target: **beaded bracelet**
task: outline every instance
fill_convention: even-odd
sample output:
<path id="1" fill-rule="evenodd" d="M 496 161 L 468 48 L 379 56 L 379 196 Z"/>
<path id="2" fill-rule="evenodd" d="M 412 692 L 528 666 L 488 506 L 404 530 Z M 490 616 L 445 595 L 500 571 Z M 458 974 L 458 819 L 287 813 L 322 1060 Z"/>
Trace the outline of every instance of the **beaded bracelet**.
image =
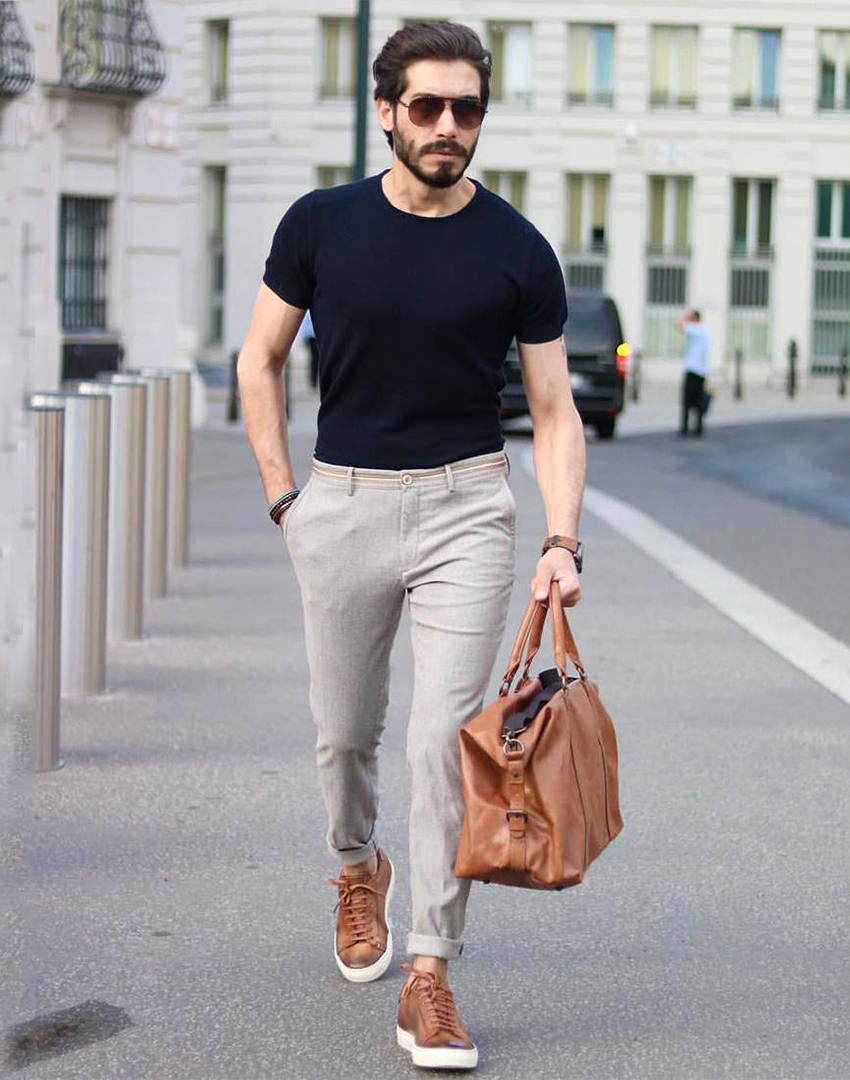
<path id="1" fill-rule="evenodd" d="M 269 515 L 274 524 L 278 525 L 283 512 L 297 497 L 300 493 L 300 489 L 292 489 L 281 497 L 269 507 Z"/>

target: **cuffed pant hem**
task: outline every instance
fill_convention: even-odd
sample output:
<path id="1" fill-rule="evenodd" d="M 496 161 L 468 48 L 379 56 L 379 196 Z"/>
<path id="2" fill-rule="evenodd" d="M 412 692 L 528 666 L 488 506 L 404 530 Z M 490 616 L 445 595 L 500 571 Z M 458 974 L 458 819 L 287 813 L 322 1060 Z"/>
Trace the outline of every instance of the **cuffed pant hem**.
<path id="1" fill-rule="evenodd" d="M 329 845 L 329 849 L 332 855 L 340 861 L 345 866 L 352 866 L 363 862 L 377 854 L 377 843 L 373 837 L 364 845 L 358 848 L 346 849 L 342 850 L 336 849 Z"/>
<path id="2" fill-rule="evenodd" d="M 463 951 L 463 943 L 459 940 L 441 937 L 420 935 L 410 933 L 407 939 L 407 951 L 411 955 L 429 956 L 448 960 L 457 959 Z"/>

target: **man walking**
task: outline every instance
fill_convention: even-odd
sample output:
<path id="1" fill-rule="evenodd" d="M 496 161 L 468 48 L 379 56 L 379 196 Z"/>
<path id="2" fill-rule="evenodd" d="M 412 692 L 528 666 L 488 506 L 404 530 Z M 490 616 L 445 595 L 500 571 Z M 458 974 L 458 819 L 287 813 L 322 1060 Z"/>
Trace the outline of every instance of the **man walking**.
<path id="1" fill-rule="evenodd" d="M 685 313 L 679 324 L 686 336 L 685 352 L 683 361 L 684 377 L 682 387 L 681 421 L 678 434 L 685 438 L 689 433 L 689 419 L 691 411 L 696 413 L 694 435 L 701 437 L 703 433 L 703 420 L 705 408 L 705 383 L 708 371 L 708 357 L 710 346 L 710 333 L 702 321 L 700 312 L 694 308 Z"/>
<path id="2" fill-rule="evenodd" d="M 397 1040 L 424 1067 L 472 1068 L 478 1052 L 461 1023 L 448 983 L 448 962 L 461 955 L 468 884 L 453 875 L 463 813 L 457 729 L 479 711 L 503 635 L 514 573 L 515 508 L 500 428 L 500 393 L 506 349 L 516 336 L 534 431 L 534 461 L 550 536 L 530 586 L 540 600 L 557 579 L 565 606 L 580 599 L 575 552 L 585 468 L 584 433 L 571 396 L 562 332 L 566 311 L 563 277 L 553 250 L 535 228 L 502 200 L 465 176 L 478 142 L 489 96 L 490 57 L 472 29 L 446 21 L 410 25 L 391 36 L 373 64 L 377 117 L 392 150 L 391 169 L 363 181 L 305 195 L 290 207 L 276 231 L 238 367 L 245 421 L 273 519 L 281 524 L 301 590 L 320 783 L 328 815 L 327 845 L 340 865 L 334 958 L 342 976 L 354 983 L 377 979 L 390 965 L 393 945 L 388 909 L 394 881 L 393 866 L 376 836 L 378 751 L 388 698 L 389 657 L 404 602 L 410 607 L 415 676 L 407 745 L 411 788 L 410 844 L 412 925 L 406 948 L 413 958 L 399 1004 Z M 320 411 L 312 474 L 298 491 L 288 450 L 281 372 L 306 309 L 311 309 L 319 350 Z"/>

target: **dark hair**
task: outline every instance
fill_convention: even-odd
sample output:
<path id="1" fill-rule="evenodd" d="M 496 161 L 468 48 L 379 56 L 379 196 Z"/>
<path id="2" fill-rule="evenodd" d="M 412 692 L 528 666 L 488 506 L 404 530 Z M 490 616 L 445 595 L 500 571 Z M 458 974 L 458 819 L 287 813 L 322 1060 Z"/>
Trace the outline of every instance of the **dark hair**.
<path id="1" fill-rule="evenodd" d="M 701 321 L 701 314 L 699 310 L 697 309 L 693 309 L 692 313 L 696 321 Z"/>
<path id="2" fill-rule="evenodd" d="M 389 37 L 372 65 L 375 82 L 374 98 L 396 103 L 407 87 L 407 67 L 416 61 L 428 59 L 443 61 L 465 60 L 479 72 L 481 87 L 480 100 L 485 109 L 489 100 L 492 59 L 475 31 L 463 24 L 445 20 L 416 22 L 402 28 Z M 385 132 L 388 142 L 392 148 L 392 132 Z"/>

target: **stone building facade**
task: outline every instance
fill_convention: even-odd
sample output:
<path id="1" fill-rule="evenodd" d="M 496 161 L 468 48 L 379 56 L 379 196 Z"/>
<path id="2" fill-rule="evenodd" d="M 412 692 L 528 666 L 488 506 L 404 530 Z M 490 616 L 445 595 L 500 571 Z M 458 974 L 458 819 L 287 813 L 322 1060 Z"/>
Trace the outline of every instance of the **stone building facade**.
<path id="1" fill-rule="evenodd" d="M 372 0 L 371 55 L 406 19 L 450 17 L 475 26 L 495 54 L 494 96 L 472 172 L 512 201 L 543 230 L 562 259 L 569 288 L 602 287 L 617 299 L 631 345 L 642 353 L 647 376 L 675 379 L 681 342 L 675 324 L 685 305 L 698 305 L 713 330 L 715 374 L 729 373 L 729 357 L 740 347 L 748 381 L 767 383 L 782 378 L 789 339 L 797 341 L 802 376 L 833 372 L 850 335 L 850 6 L 835 2 L 746 4 L 725 0 L 710 4 L 669 0 L 529 0 L 470 0 L 424 5 L 418 0 Z M 348 179 L 352 158 L 356 0 L 192 0 L 187 4 L 184 168 L 190 272 L 186 274 L 186 311 L 200 350 L 213 359 L 228 355 L 241 341 L 273 229 L 286 206 L 307 189 Z M 366 172 L 375 172 L 388 165 L 388 147 L 371 117 Z"/>

